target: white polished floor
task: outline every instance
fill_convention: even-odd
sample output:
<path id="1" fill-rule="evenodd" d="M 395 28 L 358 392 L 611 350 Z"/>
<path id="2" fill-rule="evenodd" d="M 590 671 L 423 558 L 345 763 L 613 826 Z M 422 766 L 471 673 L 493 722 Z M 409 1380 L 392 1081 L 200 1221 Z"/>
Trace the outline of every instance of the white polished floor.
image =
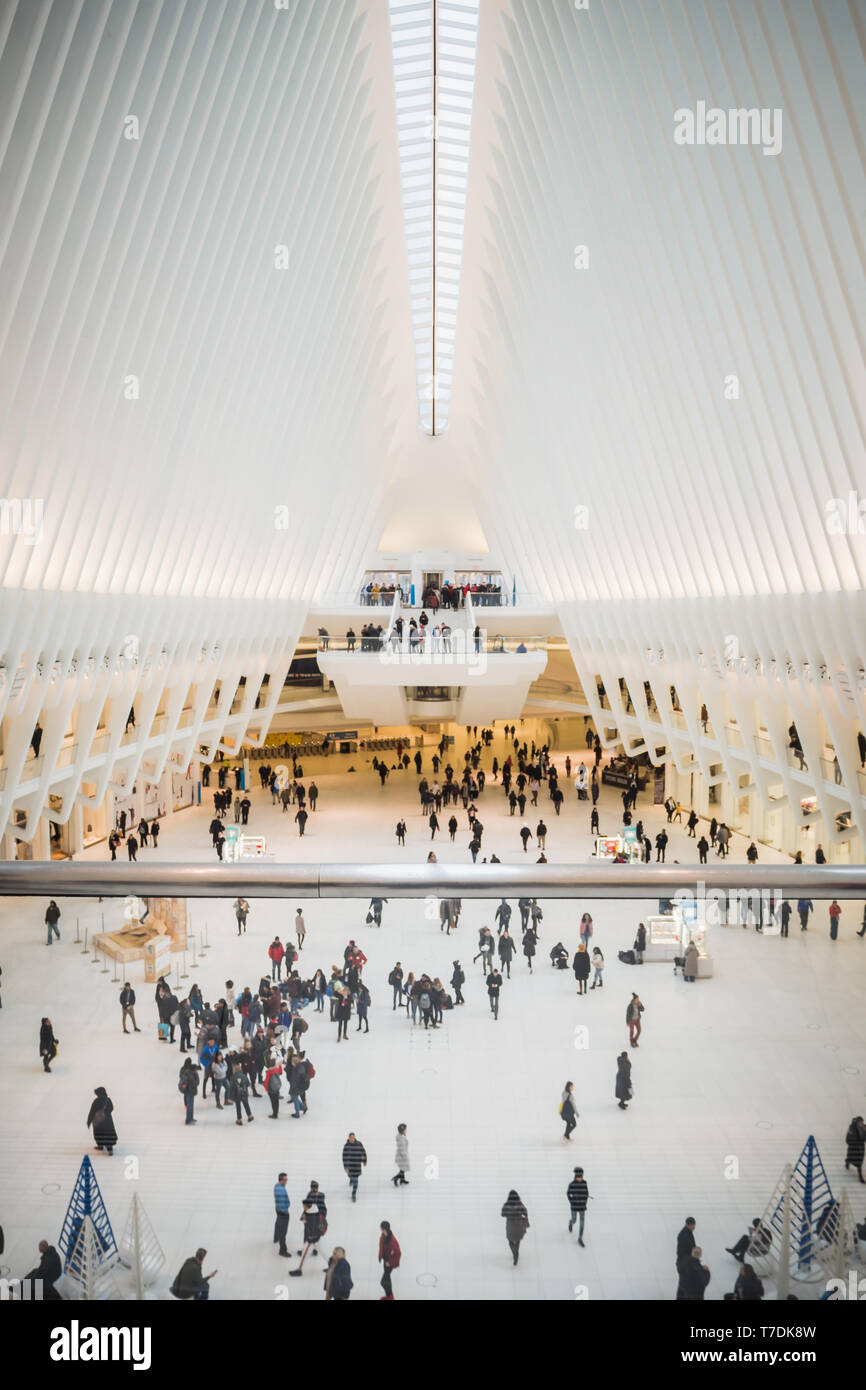
<path id="1" fill-rule="evenodd" d="M 105 1085 L 114 1101 L 119 1142 L 115 1157 L 92 1155 L 118 1237 L 134 1190 L 139 1192 L 167 1257 L 163 1286 L 198 1244 L 208 1247 L 214 1298 L 272 1299 L 276 1285 L 288 1284 L 291 1299 L 322 1298 L 322 1260 L 308 1259 L 304 1279 L 291 1281 L 272 1244 L 272 1186 L 281 1167 L 289 1173 L 291 1248 L 297 1248 L 299 1206 L 311 1178 L 318 1179 L 329 1200 L 328 1248 L 345 1245 L 358 1298 L 378 1298 L 378 1221 L 389 1219 L 404 1251 L 394 1284 L 398 1299 L 571 1299 L 581 1287 L 594 1299 L 671 1299 L 675 1293 L 674 1241 L 685 1215 L 693 1215 L 712 1278 L 708 1298 L 732 1288 L 737 1267 L 724 1251 L 762 1210 L 781 1171 L 814 1132 L 836 1193 L 845 1187 L 861 1220 L 866 1189 L 843 1171 L 844 1133 L 852 1114 L 866 1112 L 866 1031 L 861 1000 L 866 941 L 855 936 L 863 905 L 845 904 L 839 941 L 828 940 L 826 904 L 819 904 L 807 935 L 794 919 L 789 940 L 731 927 L 714 931 L 715 979 L 688 986 L 665 964 L 626 968 L 616 958 L 653 904 L 547 901 L 534 977 L 520 956 L 504 989 L 499 1022 L 490 1016 L 479 966 L 471 967 L 479 926 L 491 921 L 495 904 L 467 900 L 457 937 L 446 939 L 420 902 L 392 901 L 379 931 L 364 925 L 367 902 L 307 901 L 304 965 L 330 967 L 353 935 L 370 957 L 365 974 L 373 995 L 370 1033 L 337 1045 L 335 1025 L 309 1012 L 308 1052 L 317 1067 L 308 1117 L 296 1123 L 285 1103 L 275 1124 L 264 1099 L 253 1103 L 257 1122 L 240 1129 L 209 1100 L 197 1106 L 198 1126 L 186 1129 L 177 1088 L 178 1050 L 157 1042 L 153 996 L 140 963 L 127 971 L 137 992 L 141 1035 L 122 1036 L 117 983 L 74 944 L 75 928 L 119 921 L 118 903 L 60 899 L 62 941 L 46 949 L 42 901 L 6 901 L 3 910 L 3 977 L 0 1172 L 7 1264 L 16 1275 L 31 1267 L 40 1237 L 56 1241 L 80 1160 L 89 1147 L 85 1121 L 94 1086 Z M 303 765 L 320 787 L 320 802 L 302 841 L 292 820 L 256 789 L 250 829 L 264 831 L 278 860 L 425 861 L 430 834 L 419 812 L 415 772 L 394 773 L 383 790 L 362 755 Z M 206 997 L 218 997 L 225 978 L 256 987 L 274 932 L 286 937 L 297 902 L 253 901 L 247 936 L 238 940 L 231 906 L 216 898 L 192 903 L 194 930 L 206 921 L 211 948 L 183 984 L 198 980 Z M 466 1007 L 447 1014 L 441 1031 L 426 1034 L 391 1009 L 387 976 L 394 962 L 447 978 L 458 955 L 467 971 Z M 546 953 L 559 937 L 574 952 L 580 913 L 589 908 L 607 961 L 605 988 L 578 999 L 571 973 L 552 972 Z M 207 836 L 211 800 L 165 821 L 157 857 L 167 862 L 213 861 L 215 891 L 220 871 Z M 561 818 L 541 793 L 551 863 L 587 858 L 590 807 L 569 789 Z M 490 783 L 479 803 L 486 854 L 533 864 L 538 851 L 524 855 L 499 787 Z M 616 1055 L 626 1044 L 625 1007 L 634 988 L 647 1005 L 640 1049 L 632 1053 L 635 1100 L 624 1114 L 612 1097 Z M 513 1185 L 528 1206 L 531 1224 L 517 1270 L 512 1267 L 499 1208 Z M 583 1251 L 568 1232 L 565 1187 L 580 1162 L 592 1194 Z M 352 1127 L 370 1156 L 356 1205 L 351 1205 L 339 1152 Z M 50 1015 L 62 1045 L 52 1076 L 43 1075 L 37 1054 L 41 1015 Z M 574 1079 L 581 1119 L 571 1144 L 564 1143 L 557 1108 L 565 1080 Z M 409 1187 L 393 1190 L 394 1133 L 406 1121 L 412 1162 Z M 439 862 L 468 861 L 463 808 L 456 846 L 437 835 Z M 697 858 L 683 827 L 673 826 L 667 861 Z M 619 794 L 605 790 L 601 799 L 603 831 L 618 828 Z M 399 851 L 392 832 L 401 812 L 409 825 L 409 843 Z M 664 816 L 637 803 L 652 836 Z M 589 1025 L 588 1048 L 575 1049 L 575 1028 Z M 739 1160 L 739 1178 L 725 1178 L 732 1154 Z M 735 837 L 733 858 L 744 859 L 745 842 Z M 761 849 L 768 871 L 781 857 Z M 482 765 L 504 750 L 500 736 Z M 104 845 L 84 857 L 107 859 Z M 459 738 L 453 766 L 463 767 Z"/>

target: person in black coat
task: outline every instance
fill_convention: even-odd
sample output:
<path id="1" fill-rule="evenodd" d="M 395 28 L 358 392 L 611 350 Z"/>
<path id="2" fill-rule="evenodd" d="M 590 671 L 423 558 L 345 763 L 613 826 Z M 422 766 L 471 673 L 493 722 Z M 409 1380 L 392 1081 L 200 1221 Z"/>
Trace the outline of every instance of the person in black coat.
<path id="1" fill-rule="evenodd" d="M 689 1255 L 684 1255 L 678 1266 L 679 1279 L 676 1297 L 677 1301 L 703 1301 L 706 1288 L 710 1281 L 710 1270 L 700 1262 L 702 1253 L 701 1248 L 696 1245 Z"/>
<path id="2" fill-rule="evenodd" d="M 590 972 L 590 958 L 583 943 L 574 956 L 572 967 L 578 987 L 577 992 L 585 995 L 587 982 Z"/>
<path id="3" fill-rule="evenodd" d="M 676 1254 L 676 1265 L 679 1270 L 680 1263 L 686 1256 L 690 1256 L 696 1245 L 694 1233 L 696 1223 L 694 1218 L 688 1216 L 685 1220 L 684 1226 L 677 1235 Z"/>
<path id="4" fill-rule="evenodd" d="M 862 1167 L 866 1150 L 866 1126 L 862 1116 L 855 1116 L 852 1120 L 846 1133 L 846 1156 L 845 1167 L 847 1171 L 852 1165 L 858 1175 L 859 1181 L 864 1182 Z"/>
<path id="5" fill-rule="evenodd" d="M 50 1073 L 51 1069 L 50 1063 L 57 1054 L 57 1041 L 53 1033 L 53 1028 L 49 1018 L 43 1017 L 41 1021 L 39 1049 L 43 1062 L 44 1071 Z"/>
<path id="6" fill-rule="evenodd" d="M 455 992 L 455 1005 L 464 1005 L 465 1001 L 462 994 L 462 986 L 465 981 L 465 974 L 458 959 L 452 963 L 454 967 L 450 983 Z"/>
<path id="7" fill-rule="evenodd" d="M 39 1243 L 40 1260 L 38 1265 L 24 1276 L 23 1284 L 29 1281 L 40 1281 L 40 1289 L 31 1288 L 29 1298 L 56 1301 L 60 1301 L 61 1297 L 54 1286 L 62 1273 L 62 1264 L 56 1249 L 43 1239 Z"/>
<path id="8" fill-rule="evenodd" d="M 622 1051 L 617 1060 L 617 1072 L 615 1086 L 615 1094 L 620 1109 L 628 1109 L 628 1101 L 632 1098 L 631 1063 L 627 1053 Z M 679 1238 L 678 1240 L 678 1253 L 679 1251 Z"/>
<path id="9" fill-rule="evenodd" d="M 111 1156 L 117 1141 L 117 1135 L 113 1119 L 113 1103 L 108 1096 L 104 1087 L 97 1087 L 95 1091 L 95 1099 L 92 1103 L 87 1118 L 87 1127 L 92 1128 L 97 1149 L 105 1149 Z"/>
<path id="10" fill-rule="evenodd" d="M 350 1266 L 345 1257 L 345 1249 L 340 1246 L 336 1246 L 332 1254 L 324 1279 L 325 1301 L 348 1301 L 353 1285 Z"/>
<path id="11" fill-rule="evenodd" d="M 736 1281 L 733 1296 L 735 1301 L 760 1301 L 764 1295 L 764 1286 L 751 1265 L 744 1263 L 741 1267 L 739 1275 Z"/>

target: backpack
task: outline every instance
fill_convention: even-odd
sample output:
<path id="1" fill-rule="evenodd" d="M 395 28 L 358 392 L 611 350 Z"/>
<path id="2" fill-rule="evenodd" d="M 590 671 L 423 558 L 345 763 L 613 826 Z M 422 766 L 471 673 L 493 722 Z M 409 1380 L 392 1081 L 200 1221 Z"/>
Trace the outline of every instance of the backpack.
<path id="1" fill-rule="evenodd" d="M 281 1082 L 279 1074 L 274 1071 L 269 1078 L 267 1087 L 269 1094 L 279 1094 L 281 1090 Z"/>
<path id="2" fill-rule="evenodd" d="M 426 991 L 420 995 L 419 1004 L 423 1012 L 427 1010 L 431 1007 L 430 995 Z"/>
<path id="3" fill-rule="evenodd" d="M 306 1064 L 306 1075 L 308 1080 L 314 1079 L 316 1075 L 316 1071 L 312 1062 L 308 1061 Z"/>

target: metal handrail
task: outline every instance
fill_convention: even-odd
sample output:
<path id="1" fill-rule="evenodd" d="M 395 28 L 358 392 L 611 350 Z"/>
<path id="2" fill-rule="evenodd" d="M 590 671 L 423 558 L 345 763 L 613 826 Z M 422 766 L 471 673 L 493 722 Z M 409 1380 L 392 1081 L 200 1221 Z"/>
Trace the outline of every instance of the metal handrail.
<path id="1" fill-rule="evenodd" d="M 269 898 L 296 896 L 315 898 L 460 896 L 485 899 L 517 895 L 545 898 L 652 898 L 673 896 L 678 890 L 700 893 L 699 884 L 706 890 L 771 892 L 794 899 L 802 897 L 866 899 L 866 865 L 783 866 L 615 864 L 609 862 L 535 865 L 448 865 L 226 863 L 153 865 L 39 861 L 0 863 L 0 895 L 75 897 L 177 896 L 196 897 L 242 896 Z"/>

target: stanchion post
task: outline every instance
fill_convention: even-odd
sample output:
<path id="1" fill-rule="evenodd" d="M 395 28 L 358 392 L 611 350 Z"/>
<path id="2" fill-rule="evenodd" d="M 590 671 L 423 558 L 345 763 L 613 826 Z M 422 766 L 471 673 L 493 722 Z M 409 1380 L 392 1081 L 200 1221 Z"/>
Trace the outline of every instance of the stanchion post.
<path id="1" fill-rule="evenodd" d="M 188 977 L 186 954 L 186 948 L 183 951 L 183 970 L 180 977 L 182 979 L 187 979 Z"/>
<path id="2" fill-rule="evenodd" d="M 202 954 L 209 950 L 208 927 L 207 921 L 202 925 L 201 934 L 201 938 L 200 951 Z"/>
<path id="3" fill-rule="evenodd" d="M 103 968 L 99 973 L 109 973 L 109 969 L 107 963 L 107 956 L 105 951 L 103 948 L 103 959 L 104 963 Z"/>
<path id="4" fill-rule="evenodd" d="M 189 939 L 191 943 L 191 954 L 192 958 L 190 963 L 192 968 L 196 969 L 198 964 L 196 954 L 196 944 L 194 936 L 190 936 Z"/>
<path id="5" fill-rule="evenodd" d="M 76 920 L 76 931 L 75 944 L 80 944 L 81 940 L 80 935 L 80 919 L 77 915 Z"/>
<path id="6" fill-rule="evenodd" d="M 88 936 L 88 930 L 85 926 L 84 941 L 83 948 L 81 952 L 83 954 L 87 954 L 89 949 L 87 940 Z"/>

